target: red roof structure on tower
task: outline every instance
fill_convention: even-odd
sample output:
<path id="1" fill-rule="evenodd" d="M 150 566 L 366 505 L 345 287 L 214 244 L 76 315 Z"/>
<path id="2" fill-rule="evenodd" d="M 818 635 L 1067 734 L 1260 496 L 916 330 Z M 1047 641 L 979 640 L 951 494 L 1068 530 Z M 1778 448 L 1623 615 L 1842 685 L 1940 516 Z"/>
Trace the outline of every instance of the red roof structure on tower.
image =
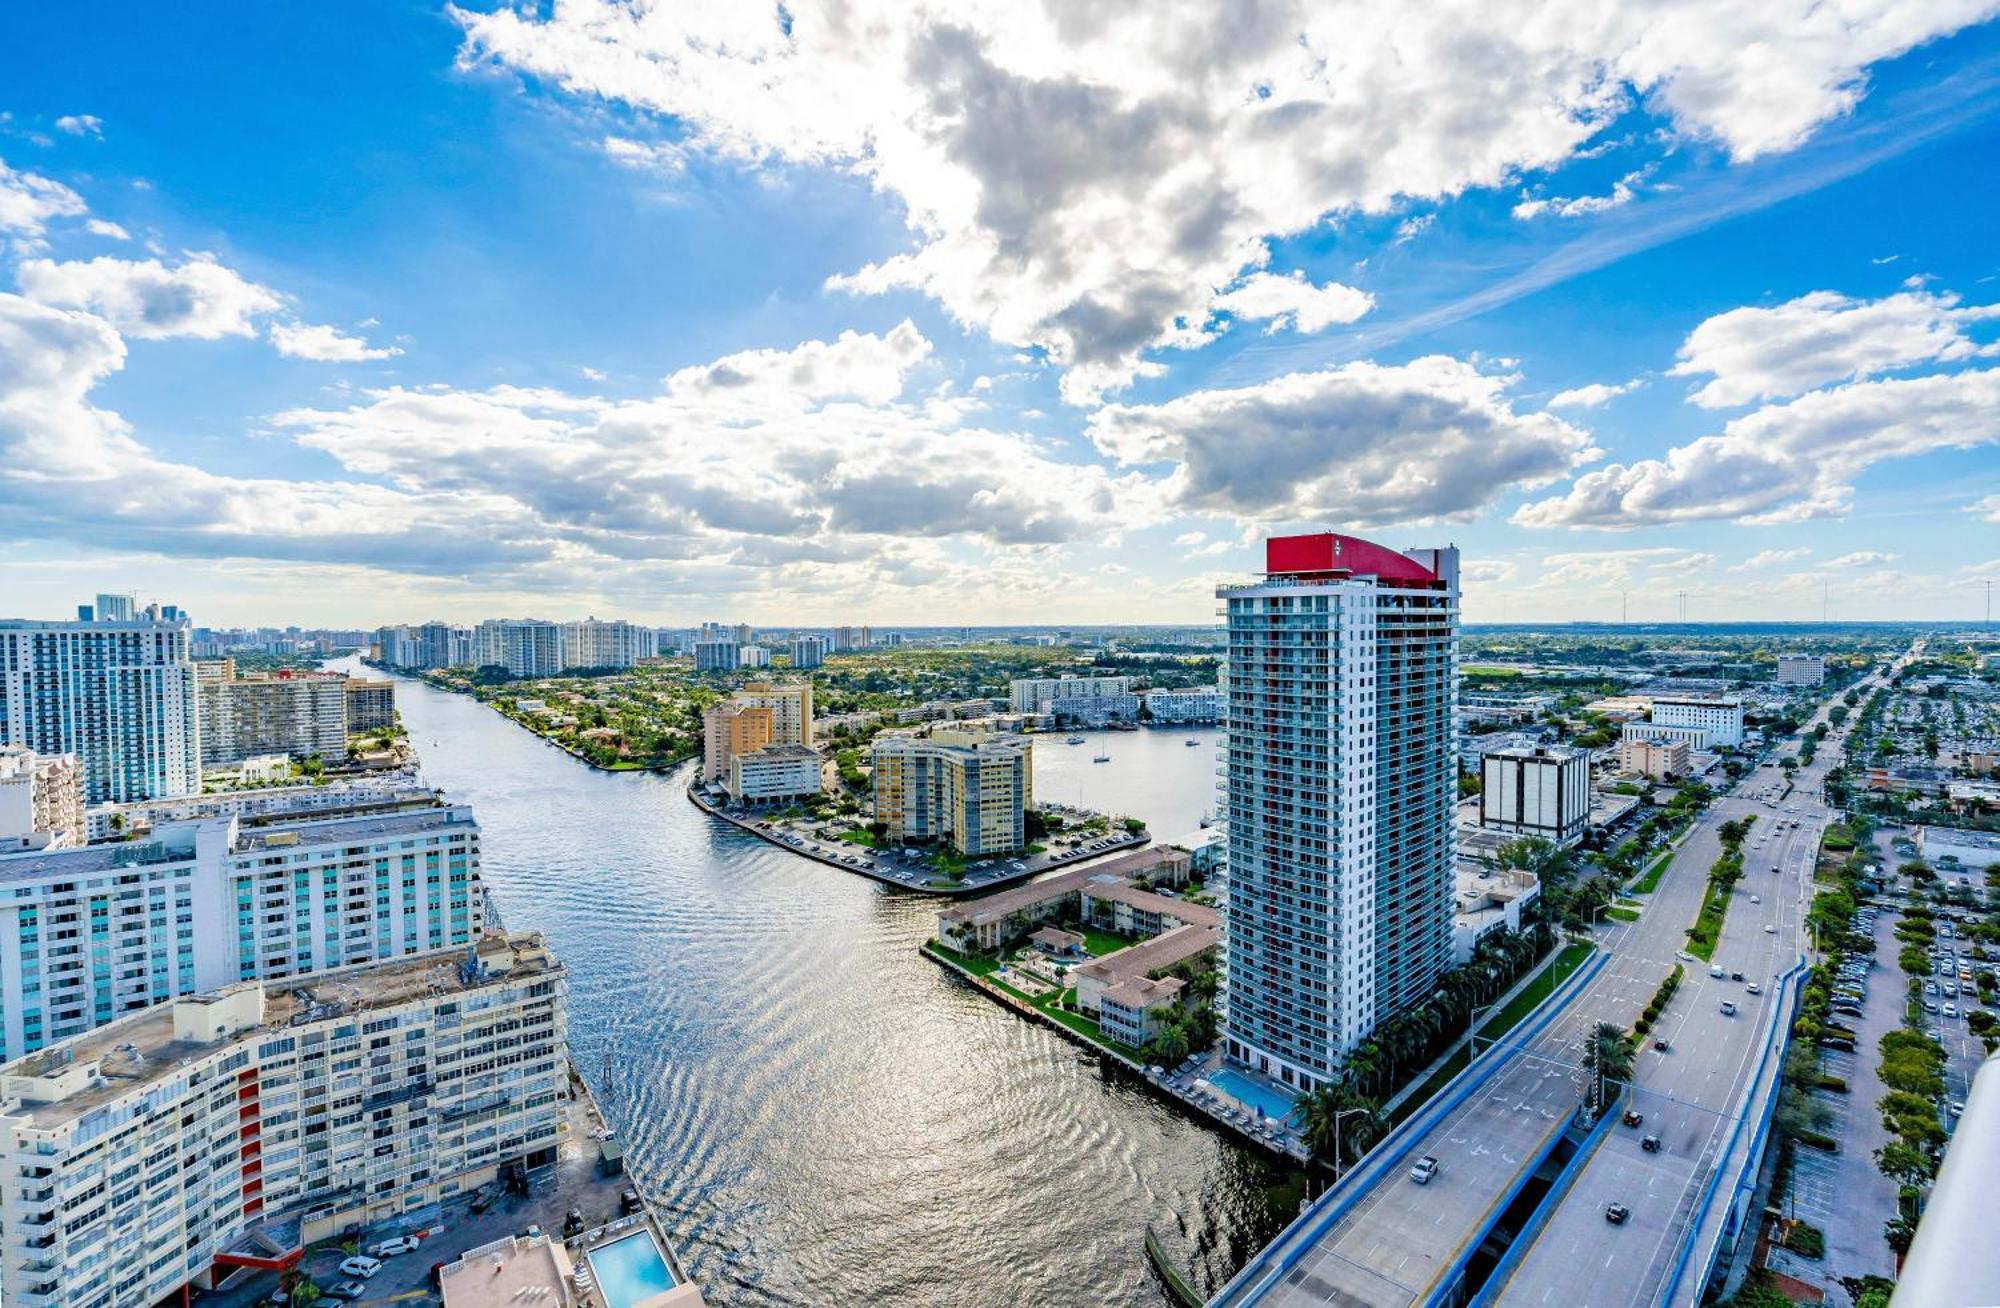
<path id="1" fill-rule="evenodd" d="M 1360 538 L 1334 533 L 1313 534 L 1266 538 L 1266 573 L 1273 576 L 1328 577 L 1374 576 L 1383 582 L 1410 585 L 1435 585 L 1441 580 L 1435 572 L 1398 551 Z"/>

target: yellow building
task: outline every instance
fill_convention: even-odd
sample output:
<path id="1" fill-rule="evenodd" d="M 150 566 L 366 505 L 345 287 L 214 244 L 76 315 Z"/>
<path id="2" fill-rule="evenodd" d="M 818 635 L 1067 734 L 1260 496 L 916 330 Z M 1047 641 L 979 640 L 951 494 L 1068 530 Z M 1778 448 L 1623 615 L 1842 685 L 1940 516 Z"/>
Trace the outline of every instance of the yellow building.
<path id="1" fill-rule="evenodd" d="M 747 704 L 731 700 L 710 706 L 704 713 L 704 762 L 702 776 L 704 781 L 719 781 L 729 776 L 731 760 L 741 755 L 755 752 L 774 742 L 774 714 L 767 705 Z"/>
<path id="2" fill-rule="evenodd" d="M 747 683 L 731 697 L 736 704 L 769 709 L 772 716 L 772 743 L 783 745 L 814 745 L 812 686 L 810 680 L 778 683 L 760 682 Z"/>
<path id="3" fill-rule="evenodd" d="M 1021 849 L 1026 843 L 1025 814 L 1032 806 L 1032 749 L 1024 737 L 965 731 L 937 731 L 928 736 L 904 735 L 878 737 L 871 750 L 875 818 L 887 825 L 892 838 L 906 840 L 942 840 L 965 857 L 981 857 Z"/>

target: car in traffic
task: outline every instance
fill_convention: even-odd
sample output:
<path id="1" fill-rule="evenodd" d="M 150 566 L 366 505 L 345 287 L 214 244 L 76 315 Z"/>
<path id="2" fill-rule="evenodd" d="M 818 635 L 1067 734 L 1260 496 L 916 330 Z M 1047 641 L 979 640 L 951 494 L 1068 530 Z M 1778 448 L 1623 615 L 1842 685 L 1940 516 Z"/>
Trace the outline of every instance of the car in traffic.
<path id="1" fill-rule="evenodd" d="M 1746 983 L 1746 993 L 1755 996 L 1762 994 L 1761 986 L 1755 982 Z"/>
<path id="2" fill-rule="evenodd" d="M 1630 1209 L 1621 1203 L 1614 1202 L 1608 1205 L 1605 1210 L 1605 1217 L 1608 1223 L 1615 1225 L 1623 1225 L 1630 1216 Z"/>
<path id="3" fill-rule="evenodd" d="M 1737 1011 L 1736 1005 L 1731 1001 L 1725 1000 L 1720 1003 L 1720 1011 L 1724 1016 L 1731 1017 L 1735 1016 Z"/>
<path id="4" fill-rule="evenodd" d="M 1644 1122 L 1643 1114 L 1635 1110 L 1628 1109 L 1623 1112 L 1621 1119 L 1623 1125 L 1629 1127 L 1638 1127 Z"/>
<path id="5" fill-rule="evenodd" d="M 1647 1152 L 1659 1152 L 1662 1147 L 1662 1142 L 1659 1136 L 1650 1134 L 1642 1137 L 1641 1144 L 1642 1149 Z"/>
<path id="6" fill-rule="evenodd" d="M 1426 1155 L 1420 1158 L 1411 1168 L 1409 1172 L 1410 1177 L 1416 1184 L 1427 1184 L 1439 1173 L 1440 1165 L 1438 1158 Z"/>

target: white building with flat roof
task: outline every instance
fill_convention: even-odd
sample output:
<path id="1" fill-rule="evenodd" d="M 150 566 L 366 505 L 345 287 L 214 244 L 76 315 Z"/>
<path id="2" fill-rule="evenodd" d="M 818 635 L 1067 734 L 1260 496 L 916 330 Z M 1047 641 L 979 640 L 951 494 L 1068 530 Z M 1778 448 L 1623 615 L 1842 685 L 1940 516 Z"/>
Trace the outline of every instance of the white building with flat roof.
<path id="1" fill-rule="evenodd" d="M 1223 693 L 1219 687 L 1198 687 L 1182 689 L 1155 689 L 1144 692 L 1139 697 L 1142 705 L 1153 722 L 1160 724 L 1205 724 L 1219 722 L 1224 706 Z"/>
<path id="2" fill-rule="evenodd" d="M 1720 748 L 1735 748 L 1742 745 L 1744 730 L 1741 700 L 1731 697 L 1683 696 L 1655 696 L 1652 701 L 1650 723 L 1655 726 L 1699 729 L 1707 732 L 1709 745 Z"/>
<path id="3" fill-rule="evenodd" d="M 198 686 L 201 729 L 201 758 L 204 769 L 226 768 L 257 757 L 279 754 L 300 758 L 345 759 L 348 736 L 348 680 L 340 673 L 283 672 L 230 678 L 203 677 Z"/>
<path id="4" fill-rule="evenodd" d="M 42 755 L 19 746 L 0 746 L 0 850 L 79 846 L 86 842 L 83 770 L 80 762 L 74 754 Z"/>
<path id="5" fill-rule="evenodd" d="M 605 621 L 592 618 L 563 624 L 562 633 L 564 667 L 573 668 L 632 668 L 639 660 L 654 657 L 655 641 L 652 628 L 620 620 Z"/>
<path id="6" fill-rule="evenodd" d="M 1228 835 L 1224 973 L 1227 1005 L 1222 1035 L 1226 1058 L 1292 1086 L 1312 1090 L 1336 1077 L 1349 1053 L 1383 1021 L 1430 995 L 1451 959 L 1455 848 L 1458 554 L 1455 548 L 1396 551 L 1352 536 L 1321 534 L 1268 539 L 1264 580 L 1222 588 L 1228 643 L 1224 812 Z"/>
<path id="7" fill-rule="evenodd" d="M 1827 667 L 1823 657 L 1815 655 L 1782 654 L 1778 657 L 1775 678 L 1779 684 L 1818 685 L 1823 683 Z"/>
<path id="8" fill-rule="evenodd" d="M 1578 842 L 1585 833 L 1591 800 L 1591 756 L 1588 750 L 1562 746 L 1540 745 L 1485 754 L 1481 760 L 1480 826 L 1515 836 L 1544 838 L 1564 847 Z"/>
<path id="9" fill-rule="evenodd" d="M 156 825 L 140 839 L 0 856 L 0 1057 L 18 1057 L 166 999 L 247 979 L 282 977 L 471 942 L 482 926 L 478 828 L 469 807 L 429 804 L 333 817 L 266 818 L 261 826 L 233 814 Z"/>
<path id="10" fill-rule="evenodd" d="M 2000 833 L 1985 832 L 1921 825 L 1917 828 L 1915 842 L 1919 852 L 1924 858 L 1934 864 L 1946 859 L 1955 859 L 1961 868 L 1982 869 L 2000 866 Z"/>
<path id="11" fill-rule="evenodd" d="M 1705 751 L 1711 747 L 1711 733 L 1707 727 L 1688 725 L 1671 725 L 1654 722 L 1633 722 L 1622 725 L 1620 735 L 1621 745 L 1628 741 L 1675 742 L 1682 744 L 1691 752 Z"/>
<path id="12" fill-rule="evenodd" d="M 1010 682 L 1010 708 L 1012 712 L 1050 715 L 1058 719 L 1086 724 L 1136 718 L 1139 702 L 1132 689 L 1134 677 L 1124 675 L 1095 677 L 1068 675 L 1062 677 L 1016 679 Z"/>
<path id="13" fill-rule="evenodd" d="M 495 619 L 481 622 L 472 634 L 470 655 L 474 666 L 503 666 L 512 677 L 537 678 L 555 676 L 565 667 L 563 628 L 558 624 L 542 620 Z"/>
<path id="14" fill-rule="evenodd" d="M 800 744 L 773 744 L 749 753 L 733 755 L 729 760 L 725 786 L 732 799 L 739 803 L 760 804 L 788 801 L 822 793 L 822 759 L 816 750 Z"/>
<path id="15" fill-rule="evenodd" d="M 291 1256 L 352 1224 L 384 1221 L 489 1183 L 507 1166 L 552 1163 L 566 1135 L 567 1056 L 564 970 L 532 932 L 482 938 L 476 947 L 425 953 L 328 973 L 282 987 L 247 981 L 162 1002 L 0 1069 L 0 1299 L 23 1308 L 128 1308 L 180 1299 L 187 1288 L 207 1288 L 245 1259 L 235 1249 L 254 1230 L 293 1247 L 262 1252 Z"/>

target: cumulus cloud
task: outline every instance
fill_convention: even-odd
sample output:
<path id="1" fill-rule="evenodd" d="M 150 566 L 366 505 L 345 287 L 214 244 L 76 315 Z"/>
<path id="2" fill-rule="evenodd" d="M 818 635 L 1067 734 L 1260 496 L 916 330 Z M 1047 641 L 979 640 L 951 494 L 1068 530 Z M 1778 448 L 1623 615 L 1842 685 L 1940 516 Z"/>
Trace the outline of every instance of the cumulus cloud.
<path id="1" fill-rule="evenodd" d="M 1957 295 L 1913 290 L 1866 302 L 1829 291 L 1813 292 L 1772 308 L 1744 307 L 1711 317 L 1695 328 L 1681 346 L 1673 375 L 1711 377 L 1690 399 L 1704 408 L 1721 408 L 1796 395 L 1826 383 L 1872 376 L 1920 364 L 1957 361 L 1995 352 L 1995 347 L 1978 345 L 1965 334 L 1969 324 L 2000 317 L 2000 305 L 1962 307 Z"/>
<path id="2" fill-rule="evenodd" d="M 1512 520 L 1527 526 L 1621 528 L 1709 520 L 1769 523 L 1840 515 L 1848 509 L 1853 477 L 1877 462 L 1942 450 L 1971 448 L 2000 442 L 2000 369 L 1851 383 L 1764 407 L 1729 422 L 1722 432 L 1670 450 L 1664 458 L 1610 465 L 1579 477 L 1566 493 L 1522 507 Z"/>
<path id="3" fill-rule="evenodd" d="M 1259 271 L 1213 301 L 1214 308 L 1240 319 L 1270 320 L 1269 332 L 1292 328 L 1302 333 L 1313 333 L 1332 325 L 1353 322 L 1369 312 L 1375 303 L 1371 294 L 1338 283 L 1312 284 L 1301 271 L 1284 276 Z"/>
<path id="4" fill-rule="evenodd" d="M 92 234 L 114 240 L 125 241 L 130 239 L 129 231 L 115 222 L 94 218 L 87 221 L 86 229 Z"/>
<path id="5" fill-rule="evenodd" d="M 1642 384 L 1640 380 L 1635 379 L 1621 384 L 1594 383 L 1559 392 L 1548 400 L 1548 407 L 1557 408 L 1569 407 L 1580 408 L 1600 407 L 1612 399 L 1631 392 Z"/>
<path id="6" fill-rule="evenodd" d="M 356 362 L 386 359 L 403 353 L 398 347 L 371 347 L 365 339 L 345 334 L 333 326 L 292 323 L 272 323 L 269 329 L 270 340 L 281 355 L 299 359 L 330 362 Z"/>
<path id="7" fill-rule="evenodd" d="M 1769 549 L 1757 552 L 1740 563 L 1728 568 L 1731 573 L 1746 573 L 1761 572 L 1808 557 L 1812 552 L 1808 547 Z"/>
<path id="8" fill-rule="evenodd" d="M 620 164 L 631 168 L 673 173 L 683 171 L 686 165 L 686 151 L 674 143 L 649 142 L 615 136 L 605 136 L 598 146 L 607 157 Z"/>
<path id="9" fill-rule="evenodd" d="M 0 159 L 0 232 L 8 232 L 30 239 L 40 237 L 52 219 L 80 216 L 86 212 L 85 202 L 74 190 L 49 178 L 30 172 L 16 171 Z"/>
<path id="10" fill-rule="evenodd" d="M 1826 570 L 1848 570 L 1861 568 L 1885 566 L 1898 560 L 1901 556 L 1895 553 L 1878 551 L 1856 551 L 1832 560 L 1824 565 Z"/>
<path id="11" fill-rule="evenodd" d="M 1261 520 L 1333 518 L 1359 526 L 1469 517 L 1509 488 L 1542 486 L 1598 454 L 1585 432 L 1549 414 L 1517 412 L 1505 395 L 1512 378 L 1485 374 L 1461 360 L 1432 355 L 1398 367 L 1358 362 L 1322 371 L 1291 374 L 1248 387 L 1197 391 L 1157 405 L 1111 405 L 1092 414 L 1087 431 L 1098 448 L 1124 466 L 1173 465 L 1163 487 L 1169 503 L 1183 509 L 1225 513 Z"/>
<path id="12" fill-rule="evenodd" d="M 1512 209 L 1512 216 L 1519 220 L 1529 220 L 1546 215 L 1561 218 L 1569 218 L 1599 213 L 1623 206 L 1636 198 L 1638 184 L 1644 176 L 1643 171 L 1635 171 L 1618 180 L 1609 195 L 1595 196 L 1529 198 L 1526 194 Z"/>
<path id="13" fill-rule="evenodd" d="M 81 115 L 65 115 L 58 118 L 55 123 L 57 129 L 73 136 L 102 136 L 102 120 L 95 115 L 83 114 Z"/>
<path id="14" fill-rule="evenodd" d="M 2000 523 L 2000 494 L 1986 496 L 1976 503 L 1968 507 L 1968 511 L 1979 515 L 1989 522 Z"/>
<path id="15" fill-rule="evenodd" d="M 682 398 L 737 399 L 754 404 L 815 404 L 845 397 L 871 404 L 886 404 L 902 392 L 907 371 L 929 356 L 933 346 L 907 318 L 885 336 L 846 330 L 834 342 L 809 341 L 789 350 L 761 349 L 731 354 L 707 364 L 680 370 L 667 379 L 668 391 Z"/>
<path id="16" fill-rule="evenodd" d="M 1214 0 L 1162 9 L 968 2 L 948 7 L 865 0 L 830 11 L 602 0 L 543 8 L 450 9 L 465 31 L 464 64 L 510 68 L 566 90 L 674 117 L 683 147 L 750 164 L 772 159 L 853 170 L 902 204 L 916 245 L 832 282 L 859 293 L 915 287 L 1004 344 L 1035 348 L 1064 370 L 1064 395 L 1088 402 L 1148 371 L 1147 350 L 1188 343 L 1222 288 L 1265 262 L 1268 238 L 1303 232 L 1331 212 L 1385 212 L 1412 199 L 1441 199 L 1564 162 L 1640 96 L 1685 135 L 1714 139 L 1739 160 L 1791 147 L 1861 98 L 1866 66 L 1991 14 L 1994 0 L 1735 3 L 1729 0 L 1612 8 L 1580 0 L 1502 0 L 1471 13 L 1418 4 L 1276 0 L 1250 8 Z"/>
<path id="17" fill-rule="evenodd" d="M 156 259 L 137 261 L 100 257 L 84 262 L 25 261 L 18 270 L 22 295 L 41 304 L 88 309 L 104 318 L 124 336 L 142 339 L 188 336 L 203 339 L 256 334 L 253 318 L 282 306 L 277 293 L 248 280 L 203 254 L 171 267 Z"/>

